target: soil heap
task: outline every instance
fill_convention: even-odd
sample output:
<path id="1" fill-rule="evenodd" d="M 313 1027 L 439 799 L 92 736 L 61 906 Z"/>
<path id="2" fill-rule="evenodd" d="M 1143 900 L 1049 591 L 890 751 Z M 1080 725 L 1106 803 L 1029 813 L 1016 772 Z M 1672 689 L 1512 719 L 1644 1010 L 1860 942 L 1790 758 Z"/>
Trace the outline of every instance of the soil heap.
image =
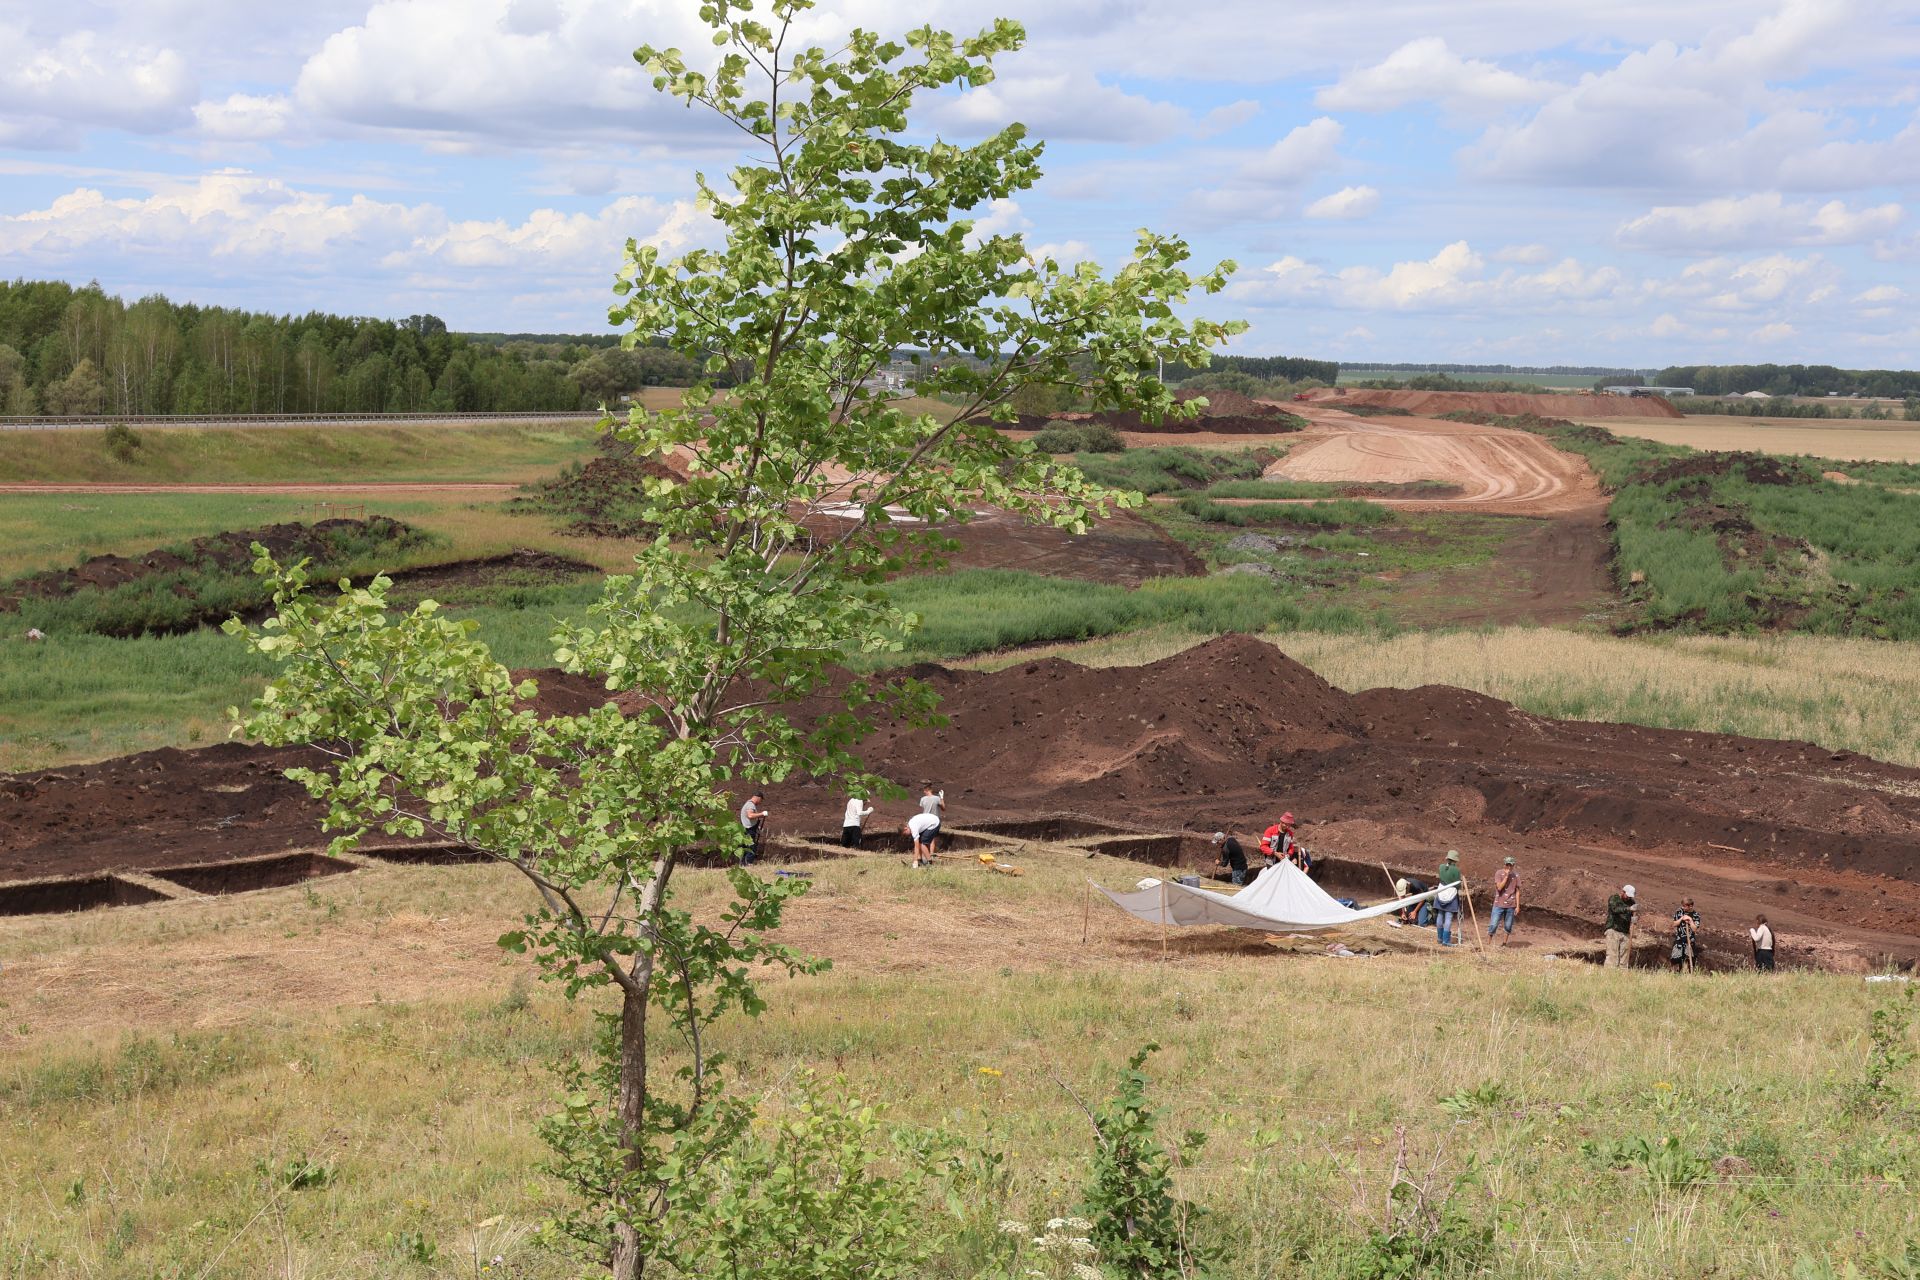
<path id="1" fill-rule="evenodd" d="M 1620 882 L 1639 884 L 1650 923 L 1688 891 L 1707 914 L 1707 937 L 1723 956 L 1744 947 L 1744 926 L 1762 910 L 1785 935 L 1863 955 L 1920 955 L 1920 772 L 1806 744 L 1543 718 L 1478 693 L 1442 686 L 1345 694 L 1260 639 L 1229 635 L 1147 666 L 1094 670 L 1052 658 L 987 672 L 926 666 L 906 671 L 940 693 L 944 727 L 882 727 L 861 749 L 870 766 L 912 790 L 928 778 L 946 789 L 951 823 L 1070 810 L 1163 831 L 1260 830 L 1283 807 L 1302 815 L 1313 847 L 1369 868 L 1383 861 L 1430 867 L 1449 846 L 1463 850 L 1470 878 L 1488 875 L 1504 853 L 1520 857 L 1531 907 L 1586 927 Z M 226 745 L 195 751 L 164 751 L 0 779 L 0 880 L 213 861 L 320 844 L 317 806 L 280 774 L 309 753 Z M 845 800 L 836 786 L 794 780 L 775 789 L 775 807 L 785 832 L 832 831 Z M 598 705 L 607 694 L 591 681 L 536 672 L 543 684 L 537 705 L 552 712 Z M 906 806 L 886 806 L 875 823 L 897 822 Z"/>

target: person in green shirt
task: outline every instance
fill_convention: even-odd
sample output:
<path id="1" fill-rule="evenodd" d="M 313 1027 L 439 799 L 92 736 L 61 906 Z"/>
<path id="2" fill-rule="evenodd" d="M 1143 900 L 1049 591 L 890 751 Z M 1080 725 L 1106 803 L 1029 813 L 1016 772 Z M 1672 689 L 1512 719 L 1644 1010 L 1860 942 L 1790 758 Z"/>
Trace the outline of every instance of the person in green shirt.
<path id="1" fill-rule="evenodd" d="M 1610 896 L 1607 905 L 1605 937 L 1606 952 L 1604 966 L 1627 968 L 1630 957 L 1630 936 L 1637 909 L 1634 886 L 1623 885 L 1619 893 Z"/>
<path id="2" fill-rule="evenodd" d="M 1437 873 L 1437 881 L 1443 892 L 1435 901 L 1436 935 L 1441 946 L 1454 946 L 1453 935 L 1457 918 L 1461 908 L 1462 878 L 1457 851 L 1449 850 Z M 1443 891 L 1449 887 L 1455 889 L 1451 895 Z"/>

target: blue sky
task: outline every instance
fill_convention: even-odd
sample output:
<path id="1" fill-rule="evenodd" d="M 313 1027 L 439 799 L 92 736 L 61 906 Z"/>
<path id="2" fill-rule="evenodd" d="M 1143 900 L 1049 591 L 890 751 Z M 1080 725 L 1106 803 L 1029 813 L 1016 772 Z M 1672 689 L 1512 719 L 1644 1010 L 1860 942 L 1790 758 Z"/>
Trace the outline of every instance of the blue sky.
<path id="1" fill-rule="evenodd" d="M 962 139 L 1020 118 L 1049 143 L 1042 184 L 982 216 L 1065 255 L 1117 263 L 1140 225 L 1187 235 L 1201 258 L 1238 260 L 1236 285 L 1206 309 L 1252 322 L 1235 351 L 1386 360 L 1654 365 L 1721 361 L 1819 361 L 1852 366 L 1920 366 L 1920 4 L 1913 0 L 1483 0 L 1365 0 L 1307 6 L 1274 0 L 823 1 L 807 21 L 823 40 L 854 26 L 974 28 L 1001 14 L 1025 22 L 1031 39 L 991 86 L 928 103 L 923 126 Z M 694 0 L 311 0 L 299 6 L 239 0 L 0 0 L 0 275 L 98 280 L 112 291 L 285 311 L 442 315 L 458 329 L 594 331 L 603 327 L 610 279 L 626 236 L 688 248 L 710 233 L 689 200 L 692 170 L 724 171 L 734 143 L 698 116 L 658 98 L 628 55 L 641 42 L 703 48 Z"/>

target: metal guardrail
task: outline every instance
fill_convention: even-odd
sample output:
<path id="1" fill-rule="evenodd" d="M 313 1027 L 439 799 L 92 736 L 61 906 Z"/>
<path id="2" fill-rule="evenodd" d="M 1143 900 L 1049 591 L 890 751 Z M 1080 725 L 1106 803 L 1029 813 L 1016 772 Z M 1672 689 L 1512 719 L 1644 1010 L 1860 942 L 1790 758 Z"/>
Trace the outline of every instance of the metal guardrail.
<path id="1" fill-rule="evenodd" d="M 598 421 L 603 415 L 597 410 L 562 411 L 430 412 L 370 414 L 337 413 L 327 414 L 130 415 L 0 416 L 0 429 L 25 430 L 102 428 L 117 424 L 138 427 L 253 425 L 257 426 L 374 425 L 424 423 L 560 421 Z"/>

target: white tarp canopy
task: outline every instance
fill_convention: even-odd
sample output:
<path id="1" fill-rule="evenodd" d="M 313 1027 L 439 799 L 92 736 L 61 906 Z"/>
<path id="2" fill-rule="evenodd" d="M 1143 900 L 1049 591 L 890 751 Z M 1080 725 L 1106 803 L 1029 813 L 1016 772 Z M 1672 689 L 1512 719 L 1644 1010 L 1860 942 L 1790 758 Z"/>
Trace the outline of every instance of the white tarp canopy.
<path id="1" fill-rule="evenodd" d="M 1094 887 L 1128 913 L 1148 923 L 1178 925 L 1222 925 L 1278 932 L 1309 932 L 1338 927 L 1388 914 L 1438 895 L 1439 889 L 1358 910 L 1344 907 L 1289 861 L 1262 871 L 1252 884 L 1233 895 L 1160 880 L 1142 881 L 1144 887 L 1128 892 L 1115 892 L 1095 883 Z"/>

